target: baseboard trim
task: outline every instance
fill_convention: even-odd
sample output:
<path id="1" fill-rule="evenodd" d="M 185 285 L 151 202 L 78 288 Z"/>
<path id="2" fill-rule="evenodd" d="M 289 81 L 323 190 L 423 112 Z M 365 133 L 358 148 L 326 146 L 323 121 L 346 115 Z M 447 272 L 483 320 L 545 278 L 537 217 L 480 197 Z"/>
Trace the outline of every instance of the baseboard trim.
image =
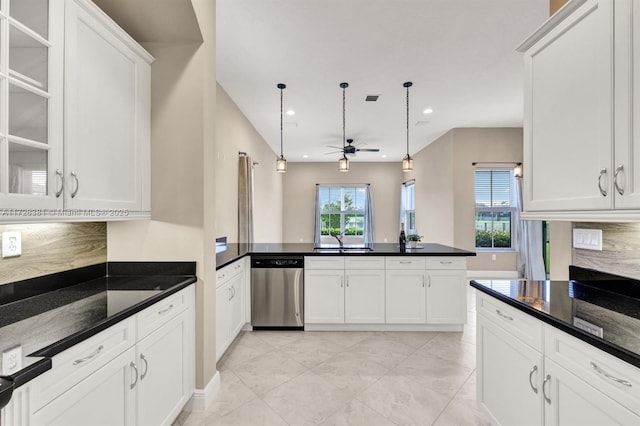
<path id="1" fill-rule="evenodd" d="M 479 270 L 475 271 L 473 270 L 467 270 L 467 278 L 472 279 L 518 279 L 518 271 L 499 271 Z"/>
<path id="2" fill-rule="evenodd" d="M 218 393 L 220 389 L 220 372 L 216 371 L 215 375 L 205 387 L 204 389 L 196 389 L 191 400 L 189 405 L 190 411 L 205 411 L 209 406 L 215 397 Z"/>
<path id="3" fill-rule="evenodd" d="M 414 324 L 304 324 L 305 331 L 423 331 L 446 332 L 459 332 L 464 330 L 464 324 L 446 324 L 436 325 Z"/>

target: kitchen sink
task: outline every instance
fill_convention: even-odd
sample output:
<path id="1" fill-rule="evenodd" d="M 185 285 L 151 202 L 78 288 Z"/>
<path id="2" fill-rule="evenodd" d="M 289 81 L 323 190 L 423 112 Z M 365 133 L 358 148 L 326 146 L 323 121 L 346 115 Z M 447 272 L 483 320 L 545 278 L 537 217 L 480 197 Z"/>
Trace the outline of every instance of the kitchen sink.
<path id="1" fill-rule="evenodd" d="M 336 246 L 332 246 L 328 247 L 315 247 L 313 252 L 322 253 L 368 253 L 374 250 L 370 247 L 356 246 L 346 246 L 341 248 Z"/>

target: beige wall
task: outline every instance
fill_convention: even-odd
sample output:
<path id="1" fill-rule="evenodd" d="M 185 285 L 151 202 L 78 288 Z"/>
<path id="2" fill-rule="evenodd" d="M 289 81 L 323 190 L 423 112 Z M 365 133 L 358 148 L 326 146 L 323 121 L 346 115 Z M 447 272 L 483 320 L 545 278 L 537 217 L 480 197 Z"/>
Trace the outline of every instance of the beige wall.
<path id="1" fill-rule="evenodd" d="M 215 131 L 216 101 L 215 66 L 215 2 L 208 0 L 193 0 L 192 5 L 202 37 L 203 42 L 151 42 L 143 44 L 156 59 L 152 67 L 152 130 L 151 134 L 152 176 L 152 221 L 108 223 L 108 260 L 189 260 L 197 262 L 197 273 L 199 280 L 196 286 L 196 388 L 203 389 L 216 373 L 215 350 L 215 187 L 216 148 Z M 160 7 L 151 1 L 137 4 L 149 8 Z M 135 7 L 127 2 L 126 6 Z"/>
<path id="2" fill-rule="evenodd" d="M 275 163 L 276 155 L 235 104 L 221 86 L 217 85 L 217 130 L 216 177 L 216 204 L 226 208 L 216 210 L 216 237 L 227 236 L 229 242 L 238 242 L 238 152 L 245 152 L 258 164 L 254 166 L 254 242 L 282 242 L 283 175 L 275 171 Z"/>
<path id="3" fill-rule="evenodd" d="M 32 278 L 105 262 L 107 258 L 107 239 L 106 224 L 102 222 L 90 223 L 64 223 L 0 225 L 0 233 L 11 231 L 21 231 L 22 243 L 22 255 L 17 257 L 0 258 L 0 284 Z"/>
<path id="4" fill-rule="evenodd" d="M 463 249 L 475 251 L 475 229 L 474 224 L 475 210 L 474 175 L 475 169 L 472 162 L 522 162 L 522 128 L 459 128 L 451 130 L 415 155 L 414 172 L 406 175 L 416 179 L 416 220 L 419 233 L 425 236 L 425 241 L 441 243 Z M 468 270 L 516 271 L 516 259 L 515 252 L 497 252 L 479 252 L 477 256 L 468 258 Z M 492 260 L 494 254 L 496 259 Z"/>
<path id="5" fill-rule="evenodd" d="M 351 161 L 349 173 L 342 173 L 338 171 L 338 161 L 318 163 L 289 163 L 287 172 L 283 177 L 284 206 L 283 219 L 283 242 L 313 242 L 314 222 L 315 184 L 339 184 L 370 183 L 372 187 L 374 215 L 374 230 L 376 242 L 383 242 L 386 238 L 389 242 L 396 241 L 399 230 L 399 220 L 400 186 L 404 176 L 401 171 L 399 163 L 380 163 Z"/>
<path id="6" fill-rule="evenodd" d="M 572 222 L 549 222 L 549 239 L 550 243 L 549 268 L 549 278 L 552 280 L 569 280 L 569 275 L 568 267 L 572 261 Z"/>

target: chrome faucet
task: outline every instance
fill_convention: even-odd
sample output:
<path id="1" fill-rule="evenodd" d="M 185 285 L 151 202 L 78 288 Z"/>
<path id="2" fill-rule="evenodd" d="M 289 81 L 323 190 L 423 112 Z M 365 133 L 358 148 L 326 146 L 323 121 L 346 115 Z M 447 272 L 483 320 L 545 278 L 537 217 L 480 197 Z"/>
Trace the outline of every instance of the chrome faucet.
<path id="1" fill-rule="evenodd" d="M 332 234 L 333 237 L 338 241 L 340 249 L 344 248 L 343 247 L 343 243 L 344 233 L 345 232 L 338 234 Z"/>

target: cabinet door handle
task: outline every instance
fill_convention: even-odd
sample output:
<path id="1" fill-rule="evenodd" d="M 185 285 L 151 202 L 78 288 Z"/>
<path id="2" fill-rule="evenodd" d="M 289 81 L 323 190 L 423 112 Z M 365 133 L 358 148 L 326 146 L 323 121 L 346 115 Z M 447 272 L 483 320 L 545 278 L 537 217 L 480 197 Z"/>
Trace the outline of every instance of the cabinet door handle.
<path id="1" fill-rule="evenodd" d="M 234 286 L 231 287 L 232 294 L 232 298 L 234 298 L 236 294 L 236 291 Z"/>
<path id="2" fill-rule="evenodd" d="M 73 365 L 76 365 L 84 363 L 93 359 L 100 354 L 104 347 L 103 345 L 100 345 L 94 352 L 87 356 L 76 360 L 73 363 Z"/>
<path id="3" fill-rule="evenodd" d="M 341 276 L 341 289 L 344 285 L 344 277 Z"/>
<path id="4" fill-rule="evenodd" d="M 349 276 L 347 276 L 346 279 L 346 287 L 349 287 Z"/>
<path id="5" fill-rule="evenodd" d="M 536 395 L 538 393 L 538 389 L 533 385 L 532 378 L 534 374 L 535 373 L 536 373 L 538 368 L 537 365 L 534 365 L 530 372 L 529 377 L 530 386 Z"/>
<path id="6" fill-rule="evenodd" d="M 602 196 L 607 196 L 607 192 L 606 190 L 602 188 L 601 182 L 602 176 L 607 174 L 607 168 L 602 168 L 598 177 L 598 179 L 597 181 L 599 190 Z"/>
<path id="7" fill-rule="evenodd" d="M 426 276 L 422 275 L 422 287 L 425 287 L 425 277 Z"/>
<path id="8" fill-rule="evenodd" d="M 75 189 L 76 190 L 73 190 L 71 194 L 71 198 L 75 198 L 76 195 L 79 189 L 79 180 L 77 174 L 77 173 L 72 171 L 70 174 L 73 179 L 74 179 L 76 184 Z"/>
<path id="9" fill-rule="evenodd" d="M 507 320 L 512 321 L 515 319 L 511 316 L 507 315 L 503 313 L 498 309 L 496 309 L 496 313 L 501 317 Z"/>
<path id="10" fill-rule="evenodd" d="M 55 194 L 55 197 L 58 198 L 60 197 L 64 189 L 64 174 L 58 169 L 56 169 L 56 174 L 60 179 L 61 183 L 60 187 Z"/>
<path id="11" fill-rule="evenodd" d="M 551 377 L 548 373 L 544 380 L 542 387 L 542 390 L 545 401 L 549 404 L 551 404 L 551 400 L 547 395 L 545 389 L 546 384 L 551 380 Z"/>
<path id="12" fill-rule="evenodd" d="M 229 293 L 228 300 L 229 301 L 233 298 L 232 293 L 232 291 L 230 287 L 229 286 L 228 293 Z"/>
<path id="13" fill-rule="evenodd" d="M 615 382 L 623 385 L 628 387 L 632 387 L 632 383 L 626 380 L 622 379 L 616 377 L 611 375 L 605 371 L 601 369 L 598 365 L 593 362 L 590 362 L 591 368 L 599 374 Z"/>
<path id="14" fill-rule="evenodd" d="M 144 363 L 144 371 L 140 376 L 140 380 L 142 380 L 146 377 L 148 370 L 148 362 L 146 358 L 142 353 L 140 356 L 140 358 Z"/>
<path id="15" fill-rule="evenodd" d="M 139 375 L 137 367 L 135 363 L 131 362 L 130 361 L 130 366 L 135 372 L 135 378 L 133 383 L 131 384 L 130 385 L 130 389 L 133 389 L 136 385 L 137 384 Z"/>
<path id="16" fill-rule="evenodd" d="M 172 304 L 166 308 L 162 310 L 158 311 L 158 315 L 162 315 L 168 312 L 173 309 L 174 305 Z"/>
<path id="17" fill-rule="evenodd" d="M 618 185 L 618 177 L 619 173 L 624 171 L 624 168 L 622 164 L 620 164 L 616 167 L 614 175 L 614 186 L 617 191 L 620 195 L 624 195 L 624 188 Z"/>
<path id="18" fill-rule="evenodd" d="M 431 285 L 431 280 L 429 275 L 428 277 L 428 286 L 430 289 Z"/>

